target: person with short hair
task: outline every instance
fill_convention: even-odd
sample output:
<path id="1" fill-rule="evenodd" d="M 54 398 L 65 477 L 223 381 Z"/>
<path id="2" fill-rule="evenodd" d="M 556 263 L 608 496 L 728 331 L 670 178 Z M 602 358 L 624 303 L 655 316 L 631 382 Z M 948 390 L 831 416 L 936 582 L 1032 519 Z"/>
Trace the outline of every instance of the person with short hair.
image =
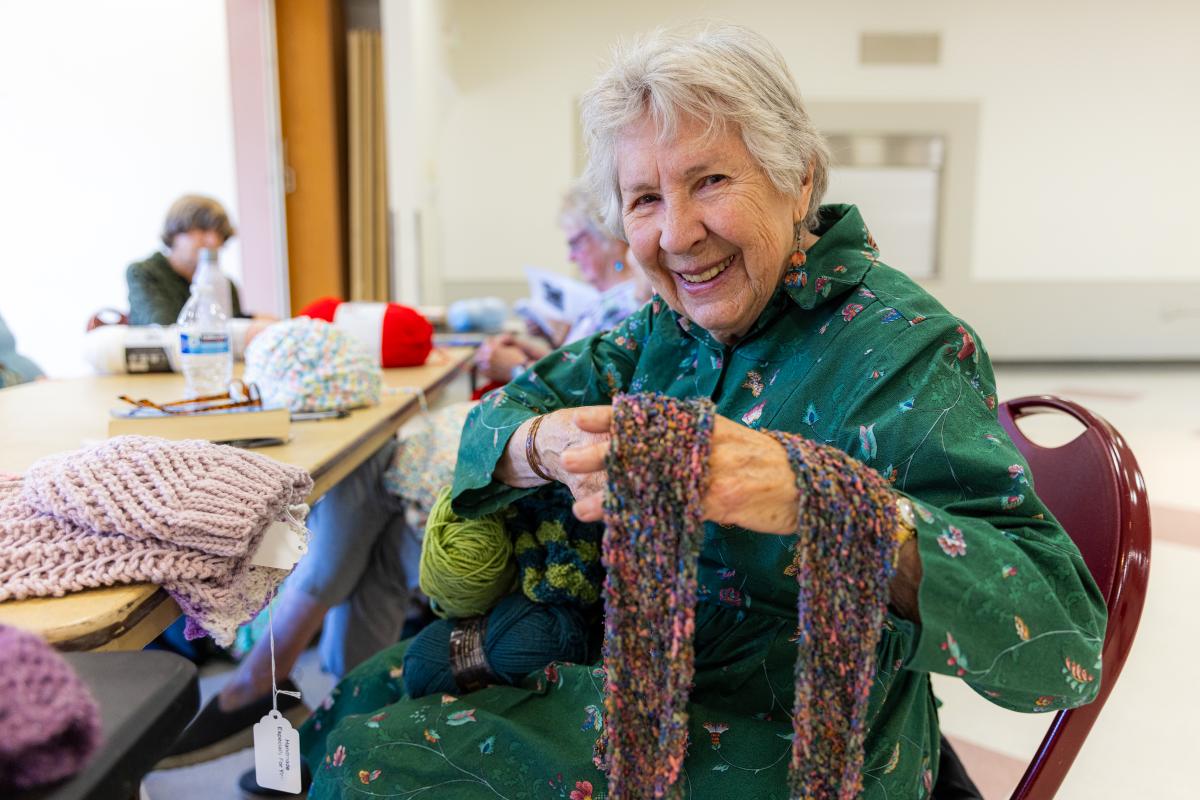
<path id="1" fill-rule="evenodd" d="M 219 250 L 236 233 L 226 211 L 217 200 L 205 196 L 188 194 L 181 197 L 172 203 L 165 218 L 161 238 L 165 250 L 158 251 L 141 261 L 130 264 L 126 272 L 129 297 L 129 321 L 131 325 L 174 324 L 190 295 L 191 281 L 197 268 L 201 249 Z M 230 281 L 231 317 L 250 316 L 242 312 L 237 287 Z"/>
<path id="2" fill-rule="evenodd" d="M 475 363 L 480 372 L 493 382 L 506 383 L 556 348 L 614 327 L 644 304 L 651 294 L 650 285 L 630 254 L 628 245 L 605 230 L 582 183 L 575 182 L 564 199 L 558 222 L 567 239 L 569 259 L 578 266 L 583 280 L 601 293 L 597 302 L 578 318 L 568 323 L 558 323 L 556 330 L 539 332 L 539 338 L 519 337 L 508 333 L 489 337 L 476 352 Z"/>

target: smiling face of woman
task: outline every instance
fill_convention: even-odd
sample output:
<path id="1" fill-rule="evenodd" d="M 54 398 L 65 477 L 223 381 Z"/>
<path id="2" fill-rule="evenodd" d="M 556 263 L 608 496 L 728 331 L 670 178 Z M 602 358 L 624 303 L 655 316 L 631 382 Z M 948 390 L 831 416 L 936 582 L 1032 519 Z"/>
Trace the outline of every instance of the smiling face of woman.
<path id="1" fill-rule="evenodd" d="M 702 122 L 685 116 L 672 138 L 660 142 L 658 128 L 648 116 L 626 130 L 617 142 L 617 170 L 625 232 L 634 256 L 643 265 L 656 291 L 670 306 L 710 332 L 719 341 L 732 345 L 751 328 L 779 284 L 793 245 L 795 223 L 803 219 L 811 191 L 810 180 L 799 199 L 780 193 L 750 154 L 735 127 L 709 134 Z"/>

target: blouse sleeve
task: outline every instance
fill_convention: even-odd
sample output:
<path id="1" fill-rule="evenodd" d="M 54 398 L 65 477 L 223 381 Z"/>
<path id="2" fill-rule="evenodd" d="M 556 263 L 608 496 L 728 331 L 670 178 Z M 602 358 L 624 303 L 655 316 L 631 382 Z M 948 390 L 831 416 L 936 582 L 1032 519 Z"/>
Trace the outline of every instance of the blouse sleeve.
<path id="1" fill-rule="evenodd" d="M 245 313 L 241 306 L 238 289 L 232 280 L 230 280 L 231 300 L 231 318 L 248 318 L 251 316 Z"/>
<path id="2" fill-rule="evenodd" d="M 513 433 L 527 419 L 562 408 L 611 403 L 613 396 L 627 389 L 634 373 L 652 323 L 650 308 L 648 304 L 612 330 L 585 338 L 552 352 L 537 362 L 512 382 L 486 395 L 470 413 L 463 428 L 453 489 L 454 512 L 470 517 L 482 516 L 506 505 L 535 490 L 514 488 L 493 479 L 493 473 Z"/>
<path id="3" fill-rule="evenodd" d="M 989 360 L 973 331 L 959 320 L 946 316 L 903 326 L 902 332 L 868 350 L 874 363 L 847 405 L 837 445 L 877 469 L 913 501 L 923 575 L 919 591 L 920 628 L 906 668 L 957 676 L 997 704 L 1018 711 L 1047 711 L 1085 704 L 1095 697 L 1100 681 L 1100 654 L 1106 623 L 1106 604 L 1074 543 L 1037 496 L 1026 463 L 997 420 L 994 381 Z"/>
<path id="4" fill-rule="evenodd" d="M 175 323 L 179 311 L 145 262 L 140 262 L 129 265 L 125 274 L 128 288 L 129 316 L 131 325 L 170 325 Z"/>

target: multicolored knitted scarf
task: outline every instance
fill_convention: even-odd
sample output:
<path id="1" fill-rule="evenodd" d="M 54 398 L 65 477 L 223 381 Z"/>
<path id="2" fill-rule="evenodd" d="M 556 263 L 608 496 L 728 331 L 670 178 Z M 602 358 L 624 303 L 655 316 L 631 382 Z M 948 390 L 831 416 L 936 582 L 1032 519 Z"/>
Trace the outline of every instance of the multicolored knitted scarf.
<path id="1" fill-rule="evenodd" d="M 604 540 L 606 622 L 605 667 L 608 674 L 607 723 L 596 747 L 597 765 L 607 770 L 610 799 L 667 797 L 680 773 L 687 748 L 687 702 L 694 671 L 692 646 L 698 554 L 703 537 L 702 498 L 707 485 L 707 461 L 714 414 L 710 401 L 681 401 L 657 395 L 619 396 L 614 400 L 613 440 L 608 459 L 609 492 L 605 504 L 607 528 Z M 798 535 L 792 567 L 798 586 L 798 654 L 796 663 L 790 796 L 806 800 L 848 800 L 860 794 L 866 709 L 896 550 L 894 498 L 883 477 L 837 449 L 788 434 L 771 433 L 786 448 L 800 491 Z"/>
<path id="2" fill-rule="evenodd" d="M 793 434 L 770 432 L 787 450 L 801 496 L 793 566 L 798 587 L 798 652 L 795 666 L 794 735 L 790 767 L 790 795 L 805 800 L 851 800 L 860 794 L 867 705 L 876 667 L 875 656 L 888 603 L 890 578 L 895 574 L 898 524 L 894 493 L 880 474 L 835 447 L 815 443 Z"/>
<path id="3" fill-rule="evenodd" d="M 606 531 L 603 541 L 603 558 L 606 569 L 604 665 L 607 673 L 606 724 L 597 743 L 597 765 L 607 769 L 609 797 L 613 800 L 665 797 L 677 780 L 687 751 L 687 704 L 694 672 L 693 643 L 699 549 L 704 536 L 702 498 L 707 482 L 709 441 L 714 421 L 714 406 L 709 400 L 681 401 L 657 394 L 617 395 L 613 405 L 613 436 L 606 464 L 610 487 L 605 500 Z"/>

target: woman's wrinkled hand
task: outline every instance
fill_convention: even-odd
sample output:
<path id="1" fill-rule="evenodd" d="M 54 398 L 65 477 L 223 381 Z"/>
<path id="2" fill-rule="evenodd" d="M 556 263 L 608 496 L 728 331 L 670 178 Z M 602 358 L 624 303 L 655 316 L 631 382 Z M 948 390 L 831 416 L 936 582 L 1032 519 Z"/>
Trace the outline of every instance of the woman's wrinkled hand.
<path id="1" fill-rule="evenodd" d="M 537 448 L 548 474 L 569 487 L 578 503 L 587 498 L 602 498 L 607 485 L 604 457 L 608 450 L 611 437 L 610 430 L 612 412 L 610 406 L 585 406 L 552 412 L 543 422 L 538 431 Z M 586 465 L 568 454 L 581 452 L 601 454 L 598 460 L 589 460 Z"/>
<path id="2" fill-rule="evenodd" d="M 543 472 L 553 480 L 568 485 L 576 499 L 598 495 L 602 497 L 607 482 L 602 454 L 596 469 L 567 469 L 563 462 L 563 457 L 567 451 L 597 449 L 601 454 L 607 451 L 610 436 L 607 421 L 611 419 L 611 408 L 604 406 L 586 406 L 558 410 L 542 416 L 534 440 L 534 449 L 540 461 Z M 513 487 L 527 488 L 545 484 L 545 480 L 535 473 L 527 458 L 527 445 L 535 417 L 522 423 L 511 438 L 493 476 L 498 480 Z"/>
<path id="3" fill-rule="evenodd" d="M 709 480 L 703 502 L 705 519 L 719 524 L 736 526 L 765 533 L 790 534 L 796 530 L 799 495 L 794 475 L 783 446 L 775 439 L 718 415 L 714 420 L 709 459 Z M 582 442 L 564 451 L 561 458 L 561 468 L 577 477 L 603 475 L 608 446 L 607 436 L 604 441 Z M 597 521 L 603 518 L 603 500 L 606 480 L 579 482 L 585 493 L 573 489 L 576 499 L 573 512 L 583 521 Z M 612 412 L 610 407 L 597 406 L 583 409 L 575 422 L 581 430 L 594 435 L 607 434 L 611 428 Z"/>

